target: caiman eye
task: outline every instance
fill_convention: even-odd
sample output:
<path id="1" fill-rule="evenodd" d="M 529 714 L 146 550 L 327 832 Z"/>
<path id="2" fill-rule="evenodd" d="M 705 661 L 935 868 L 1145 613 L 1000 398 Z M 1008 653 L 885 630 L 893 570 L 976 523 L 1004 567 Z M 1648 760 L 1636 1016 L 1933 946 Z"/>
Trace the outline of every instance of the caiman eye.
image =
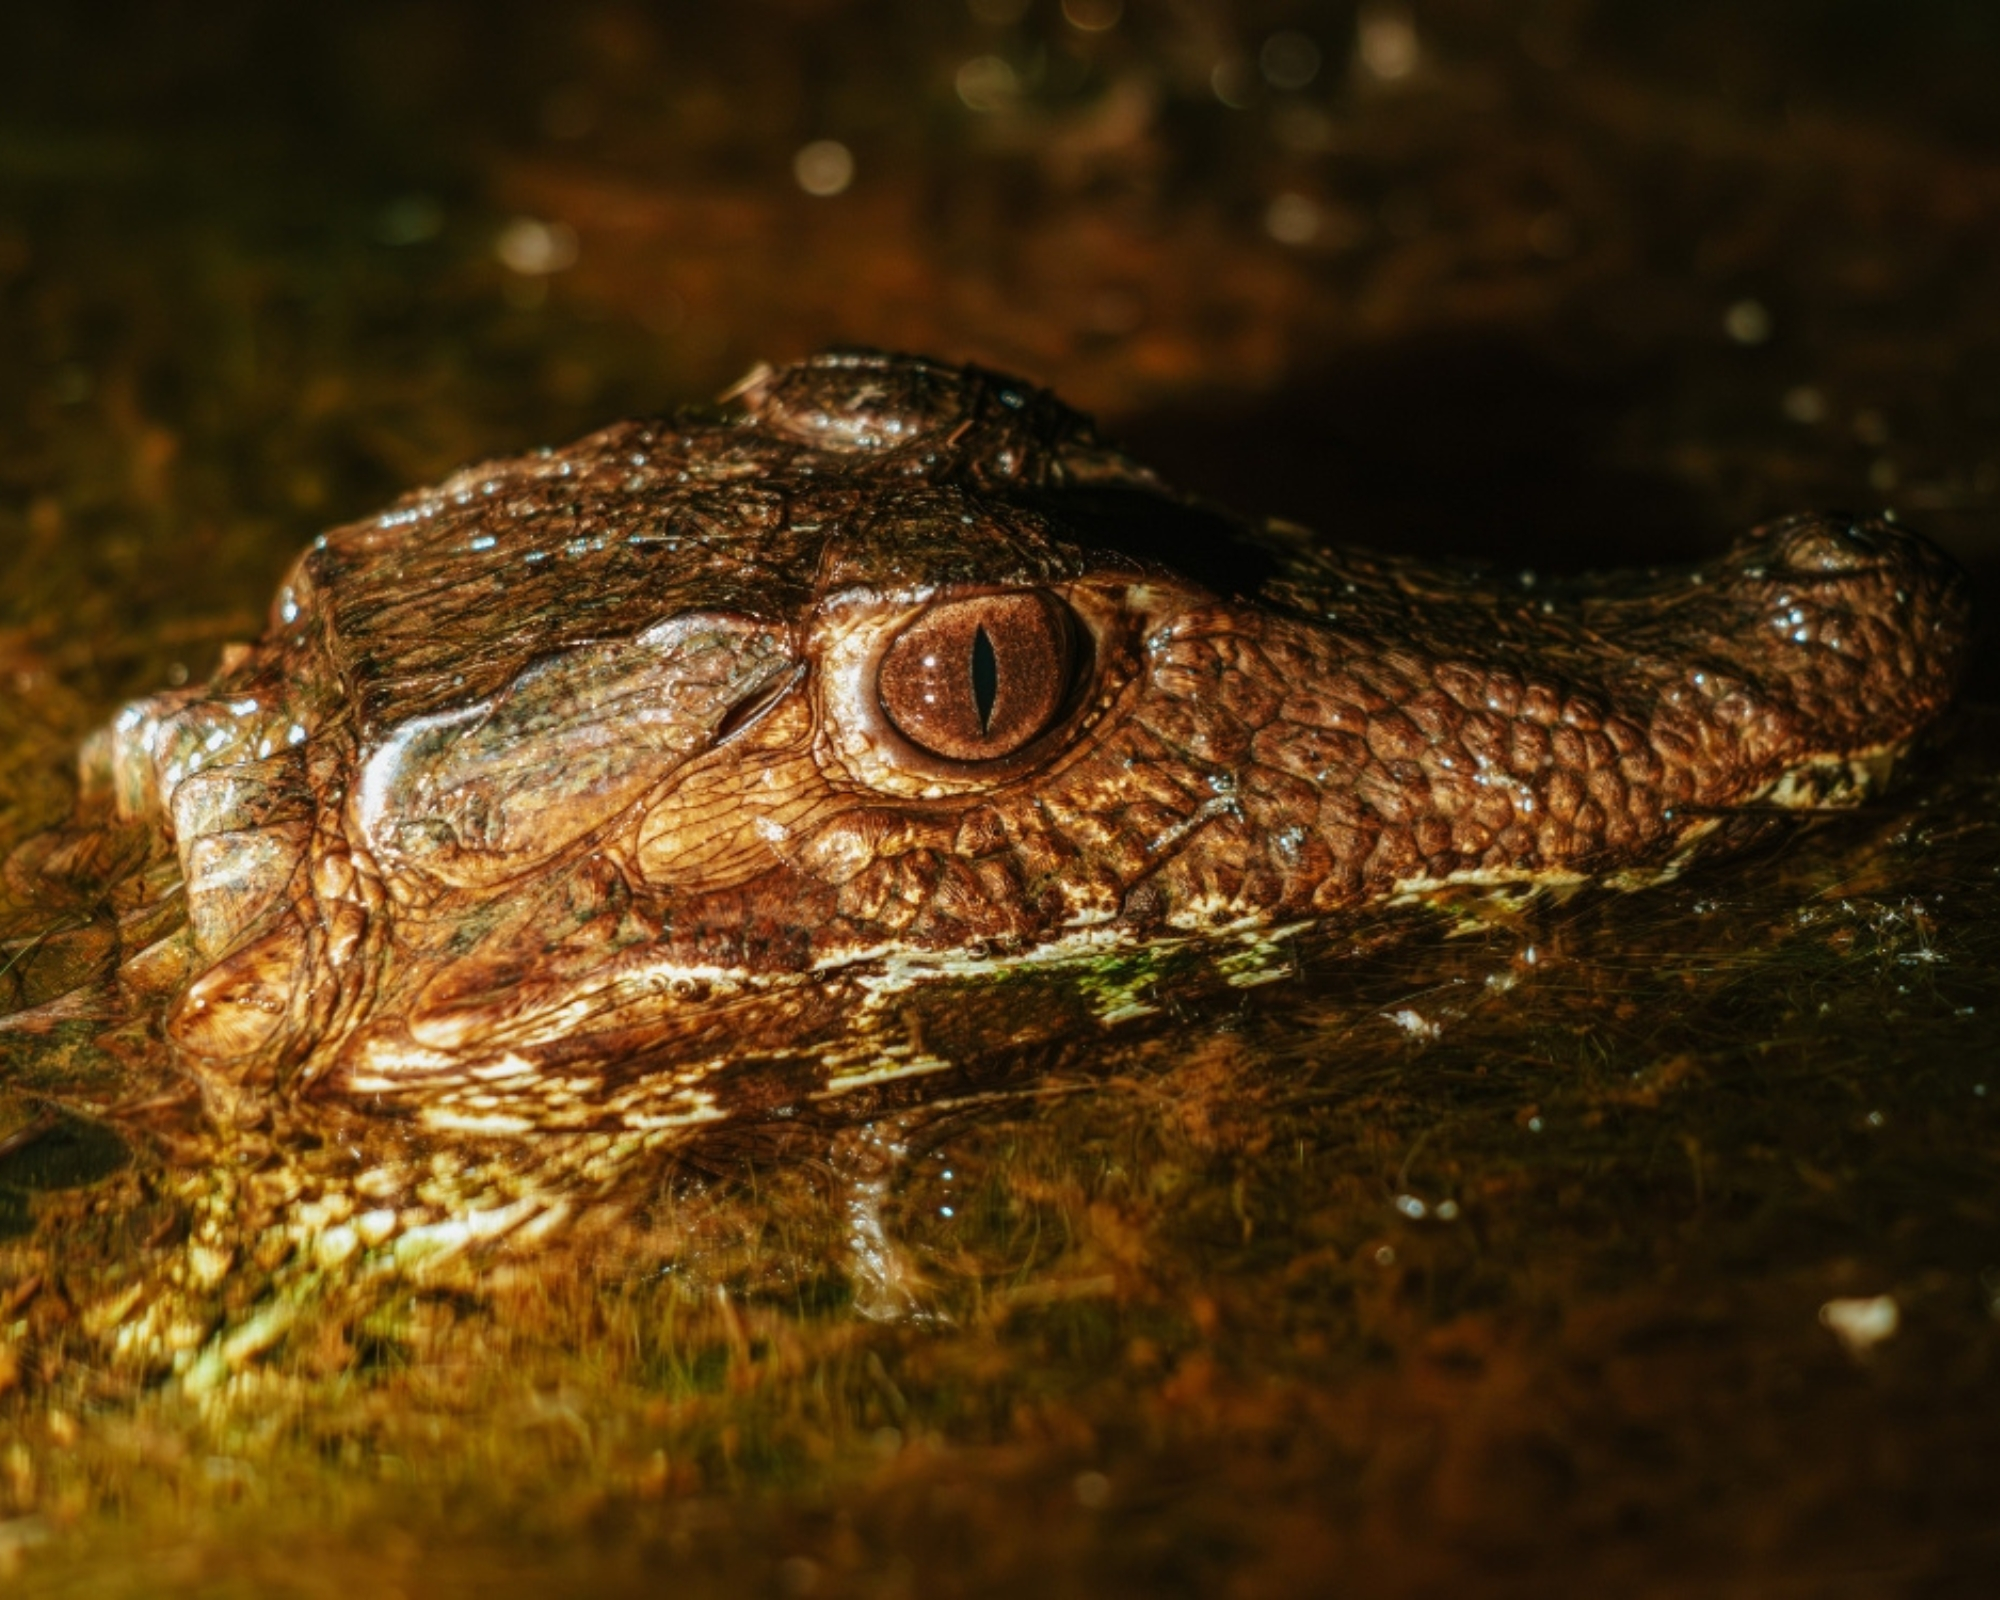
<path id="1" fill-rule="evenodd" d="M 880 705 L 897 730 L 914 745 L 948 760 L 973 763 L 1013 754 L 1051 726 L 1067 701 L 1074 673 L 1077 628 L 1066 607 L 1048 594 L 1029 591 L 980 596 L 936 604 L 912 621 L 882 656 L 877 682 Z"/>

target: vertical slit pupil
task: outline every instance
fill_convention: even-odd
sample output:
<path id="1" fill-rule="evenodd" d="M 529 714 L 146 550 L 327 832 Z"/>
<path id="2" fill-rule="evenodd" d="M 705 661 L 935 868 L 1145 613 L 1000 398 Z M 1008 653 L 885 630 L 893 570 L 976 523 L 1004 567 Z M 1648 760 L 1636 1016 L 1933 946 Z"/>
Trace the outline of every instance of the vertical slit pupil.
<path id="1" fill-rule="evenodd" d="M 989 731 L 992 713 L 997 700 L 998 682 L 997 654 L 984 625 L 977 627 L 972 643 L 971 658 L 972 688 L 982 736 Z"/>

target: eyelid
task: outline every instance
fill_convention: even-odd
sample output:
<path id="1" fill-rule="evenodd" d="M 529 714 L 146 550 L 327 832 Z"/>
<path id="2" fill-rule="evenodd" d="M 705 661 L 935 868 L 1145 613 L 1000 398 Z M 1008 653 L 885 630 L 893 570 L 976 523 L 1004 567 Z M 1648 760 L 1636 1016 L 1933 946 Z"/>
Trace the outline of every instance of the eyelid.
<path id="1" fill-rule="evenodd" d="M 728 709 L 717 724 L 713 738 L 715 743 L 720 744 L 756 723 L 789 692 L 797 687 L 806 674 L 807 668 L 802 664 L 788 674 L 775 679 L 757 691 Z"/>

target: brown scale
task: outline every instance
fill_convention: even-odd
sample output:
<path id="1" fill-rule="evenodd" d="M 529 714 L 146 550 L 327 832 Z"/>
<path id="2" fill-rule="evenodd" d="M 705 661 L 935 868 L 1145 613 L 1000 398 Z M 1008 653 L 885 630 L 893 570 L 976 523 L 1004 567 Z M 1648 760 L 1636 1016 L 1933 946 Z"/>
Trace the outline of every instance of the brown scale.
<path id="1" fill-rule="evenodd" d="M 1756 831 L 1731 810 L 1824 793 L 1850 799 L 1947 704 L 1967 652 L 1964 584 L 1932 546 L 1884 521 L 1815 516 L 1773 523 L 1702 569 L 1538 585 L 1325 546 L 1181 497 L 1049 395 L 1008 377 L 903 357 L 848 352 L 753 374 L 718 415 L 615 425 L 565 448 L 480 465 L 322 538 L 298 560 L 261 641 L 233 652 L 214 684 L 140 703 L 91 747 L 94 798 L 172 834 L 196 914 L 194 971 L 171 1013 L 175 1038 L 202 1072 L 433 1104 L 497 1105 L 519 1125 L 589 1125 L 589 1107 L 537 1108 L 535 1083 L 593 1062 L 655 1109 L 693 1102 L 692 1065 L 712 1050 L 780 1066 L 895 957 L 1023 953 L 1091 929 L 1114 942 L 1334 914 L 1444 880 L 1538 882 L 1653 872 Z"/>

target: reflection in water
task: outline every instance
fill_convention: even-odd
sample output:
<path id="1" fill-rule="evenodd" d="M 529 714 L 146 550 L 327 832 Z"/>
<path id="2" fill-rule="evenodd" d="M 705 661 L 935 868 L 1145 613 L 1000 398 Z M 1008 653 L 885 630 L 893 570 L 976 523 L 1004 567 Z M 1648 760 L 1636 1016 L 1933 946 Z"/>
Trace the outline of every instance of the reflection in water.
<path id="1" fill-rule="evenodd" d="M 1287 944 L 1285 980 L 1242 990 L 1197 971 L 1132 977 L 1129 1014 L 889 1135 L 907 1152 L 872 1168 L 826 1127 L 783 1127 L 648 1158 L 537 1240 L 514 1205 L 549 1178 L 588 1201 L 591 1152 L 445 1142 L 380 1119 L 201 1103 L 137 1030 L 55 1013 L 0 1034 L 0 1569 L 29 1592 L 527 1591 L 702 1592 L 1309 1592 L 1363 1570 L 1382 1591 L 1631 1589 L 1828 1588 L 1861 1572 L 1944 1592 L 1992 1567 L 1985 1418 L 2000 1294 L 1993 1244 L 1994 730 L 1974 717 L 1944 764 L 1881 807 L 1644 899 L 1592 899 Z M 63 815 L 75 743 L 125 697 L 208 678 L 221 644 L 253 634 L 281 564 L 319 529 L 457 463 L 710 394 L 752 358 L 856 339 L 1029 368 L 1228 501 L 1358 537 L 1562 569 L 1679 554 L 1781 507 L 1897 503 L 1988 577 L 1995 505 L 1992 32 L 1977 6 L 1152 6 L 775 4 L 767 9 L 373 6 L 192 22 L 185 7 L 26 14 L 0 68 L 0 837 L 17 842 Z M 101 905 L 8 905 L 0 1010 L 60 1000 L 112 947 Z M 875 1322 L 849 1242 L 857 1202 L 913 1314 Z"/>
<path id="2" fill-rule="evenodd" d="M 532 1526 L 573 1538 L 587 1516 L 643 1540 L 683 1528 L 684 1495 L 772 1473 L 834 1472 L 877 1554 L 843 1556 L 785 1517 L 777 1525 L 815 1560 L 930 1559 L 905 1497 L 942 1471 L 997 1540 L 1040 1475 L 1096 1474 L 1106 1503 L 1175 1504 L 1183 1517 L 1285 1541 L 1297 1515 L 1364 1540 L 1375 1516 L 1419 1518 L 1471 1543 L 1634 1496 L 1662 1517 L 1704 1492 L 1718 1430 L 1773 1471 L 1798 1448 L 1838 1464 L 1888 1415 L 1916 1409 L 1942 1450 L 1972 1449 L 1963 1421 L 1918 1401 L 1948 1352 L 1984 1227 L 1930 1213 L 1928 1195 L 1977 1207 L 1989 1138 L 1976 1019 L 1999 1000 L 1979 909 L 2000 862 L 1989 777 L 1993 732 L 1982 725 L 1954 763 L 1888 812 L 1807 831 L 1782 851 L 1657 892 L 1309 933 L 1282 948 L 1283 980 L 1246 989 L 1183 970 L 1146 986 L 1149 1005 L 1028 1077 L 846 1135 L 803 1124 L 686 1148 L 653 1177 L 602 1184 L 609 1147 L 583 1140 L 533 1150 L 414 1139 L 374 1120 L 296 1109 L 287 1124 L 223 1131 L 155 1112 L 130 1126 L 143 1158 L 82 1188 L 42 1188 L 30 1261 L 62 1270 L 63 1297 L 35 1288 L 14 1310 L 33 1391 L 68 1408 L 79 1383 L 242 1462 L 257 1505 L 317 1459 L 402 1461 L 435 1494 L 479 1493 L 563 1477 L 593 1489 L 541 1499 Z M 1731 1420 L 1766 1360 L 1814 1374 L 1824 1399 L 1774 1439 L 1744 1441 Z M 1328 1522 L 1322 1494 L 1413 1433 L 1426 1441 L 1400 1498 L 1356 1523 Z M 113 1472 L 131 1493 L 180 1493 L 151 1466 L 136 1489 L 118 1429 L 88 1424 L 40 1469 L 66 1484 Z M 593 1440 L 587 1466 L 535 1417 L 553 1392 Z M 1457 1500 L 1457 1471 L 1510 1475 L 1506 1497 Z M 16 1070 L 51 1072 L 59 1040 L 12 1049 Z M 336 1476 L 307 1491 L 323 1518 L 358 1492 Z M 1837 1363 L 1865 1350 L 1878 1388 L 1843 1386 Z M 1877 1220 L 1926 1221 L 1915 1260 Z M 1888 1016 L 1896 1039 L 1879 1060 L 1852 1053 Z M 1131 1405 L 1158 1411 L 1151 1441 L 1119 1431 Z M 300 1435 L 257 1428 L 256 1418 L 311 1418 Z M 742 1553 L 689 1531 L 728 1570 Z M 534 1194 L 565 1197 L 559 1230 Z M 140 1398 L 164 1362 L 177 1381 Z"/>

